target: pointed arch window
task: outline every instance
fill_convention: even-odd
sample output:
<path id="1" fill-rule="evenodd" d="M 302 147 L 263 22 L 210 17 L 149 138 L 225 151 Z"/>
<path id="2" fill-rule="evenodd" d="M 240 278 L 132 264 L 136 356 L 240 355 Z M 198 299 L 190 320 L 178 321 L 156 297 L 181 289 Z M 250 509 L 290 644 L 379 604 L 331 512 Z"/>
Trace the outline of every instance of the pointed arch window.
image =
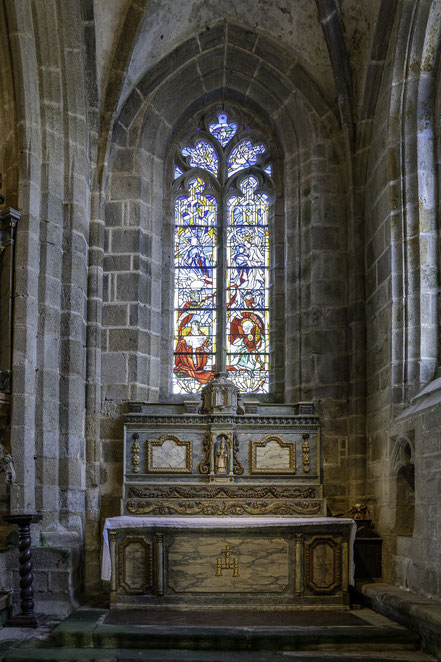
<path id="1" fill-rule="evenodd" d="M 196 393 L 219 372 L 225 372 L 243 393 L 269 393 L 270 330 L 269 289 L 270 268 L 269 221 L 273 191 L 271 156 L 265 136 L 224 111 L 208 114 L 185 143 L 181 144 L 175 158 L 174 183 L 174 332 L 173 393 Z"/>

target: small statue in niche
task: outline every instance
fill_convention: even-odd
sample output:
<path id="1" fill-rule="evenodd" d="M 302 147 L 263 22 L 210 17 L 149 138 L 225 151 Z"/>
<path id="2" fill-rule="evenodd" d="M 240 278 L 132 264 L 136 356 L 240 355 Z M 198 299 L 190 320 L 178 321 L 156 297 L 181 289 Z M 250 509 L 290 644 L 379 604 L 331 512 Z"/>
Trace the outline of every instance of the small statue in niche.
<path id="1" fill-rule="evenodd" d="M 5 473 L 5 482 L 9 484 L 13 484 L 15 482 L 16 478 L 15 468 L 14 467 L 12 457 L 10 454 L 5 452 L 5 448 L 3 444 L 0 444 L 0 473 L 3 472 Z"/>
<path id="2" fill-rule="evenodd" d="M 230 446 L 228 438 L 225 434 L 218 435 L 215 445 L 214 453 L 215 459 L 215 474 L 229 474 L 229 446 Z"/>

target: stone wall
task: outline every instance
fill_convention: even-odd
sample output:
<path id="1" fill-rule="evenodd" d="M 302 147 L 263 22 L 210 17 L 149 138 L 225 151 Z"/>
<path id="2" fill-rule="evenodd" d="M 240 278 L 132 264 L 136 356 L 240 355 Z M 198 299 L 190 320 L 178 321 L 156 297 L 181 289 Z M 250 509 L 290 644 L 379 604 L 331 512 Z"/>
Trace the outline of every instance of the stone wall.
<path id="1" fill-rule="evenodd" d="M 435 138 L 437 122 L 436 110 L 439 43 L 439 6 L 423 2 L 417 9 L 405 3 L 397 14 L 377 103 L 366 188 L 366 286 L 367 336 L 367 494 L 376 523 L 384 539 L 384 578 L 410 590 L 433 596 L 440 596 L 438 507 L 435 503 L 440 476 L 438 401 L 432 391 L 436 392 L 437 382 L 433 382 L 439 360 L 437 310 L 439 267 L 437 248 L 438 224 L 436 217 L 437 159 Z M 415 475 L 414 495 L 403 493 L 397 477 L 403 465 L 400 457 L 406 444 L 409 450 L 408 467 Z M 402 536 L 403 499 L 415 499 L 414 513 L 408 503 L 409 525 Z"/>

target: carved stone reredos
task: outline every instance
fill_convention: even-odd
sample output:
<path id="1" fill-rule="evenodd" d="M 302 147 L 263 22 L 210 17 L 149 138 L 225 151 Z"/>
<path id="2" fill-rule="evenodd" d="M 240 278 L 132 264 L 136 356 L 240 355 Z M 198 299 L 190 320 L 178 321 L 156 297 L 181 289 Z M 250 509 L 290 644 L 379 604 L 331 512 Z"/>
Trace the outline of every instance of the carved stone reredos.
<path id="1" fill-rule="evenodd" d="M 222 413 L 226 413 L 237 414 L 238 406 L 238 396 L 239 390 L 232 381 L 228 379 L 225 373 L 218 373 L 211 382 L 204 386 L 201 392 L 201 398 L 202 402 L 201 413 L 205 414 Z"/>

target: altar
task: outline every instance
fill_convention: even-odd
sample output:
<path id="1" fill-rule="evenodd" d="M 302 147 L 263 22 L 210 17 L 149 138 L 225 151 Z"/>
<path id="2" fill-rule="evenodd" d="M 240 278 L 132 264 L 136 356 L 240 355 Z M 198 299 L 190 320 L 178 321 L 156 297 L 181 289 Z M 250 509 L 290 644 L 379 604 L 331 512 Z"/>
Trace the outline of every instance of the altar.
<path id="1" fill-rule="evenodd" d="M 312 403 L 304 402 L 292 405 L 242 400 L 235 385 L 221 373 L 203 388 L 200 401 L 149 404 L 132 402 L 124 423 L 124 474 L 120 516 L 107 519 L 104 528 L 103 579 L 111 579 L 111 604 L 113 608 L 168 607 L 190 607 L 317 608 L 347 608 L 348 588 L 352 574 L 352 549 L 355 527 L 353 520 L 326 517 L 326 501 L 323 495 L 320 422 Z"/>
<path id="2" fill-rule="evenodd" d="M 104 529 L 103 579 L 111 579 L 111 607 L 116 608 L 168 607 L 207 608 L 225 607 L 271 609 L 308 608 L 348 608 L 348 584 L 353 582 L 352 549 L 356 526 L 352 519 L 330 518 L 198 518 L 131 517 L 122 516 L 107 519 Z"/>

